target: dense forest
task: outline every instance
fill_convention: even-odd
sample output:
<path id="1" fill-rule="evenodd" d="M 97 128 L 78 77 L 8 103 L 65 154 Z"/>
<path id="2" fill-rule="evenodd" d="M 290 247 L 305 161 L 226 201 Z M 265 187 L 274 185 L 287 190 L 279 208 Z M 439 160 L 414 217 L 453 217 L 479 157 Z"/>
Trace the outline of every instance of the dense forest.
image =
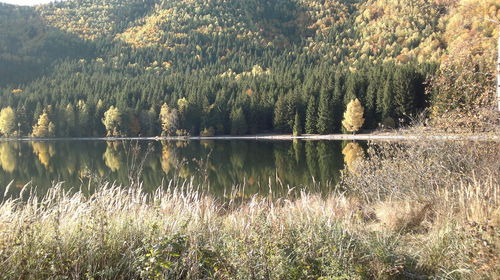
<path id="1" fill-rule="evenodd" d="M 269 132 L 290 133 L 294 131 L 324 134 L 342 132 L 342 117 L 348 103 L 357 98 L 364 109 L 364 130 L 407 125 L 415 115 L 425 111 L 430 116 L 446 116 L 455 123 L 476 125 L 474 120 L 463 120 L 463 115 L 483 117 L 477 109 L 494 107 L 494 78 L 496 41 L 500 2 L 495 0 L 285 0 L 72 0 L 25 8 L 0 3 L 0 134 L 8 136 L 126 136 L 243 134 Z"/>

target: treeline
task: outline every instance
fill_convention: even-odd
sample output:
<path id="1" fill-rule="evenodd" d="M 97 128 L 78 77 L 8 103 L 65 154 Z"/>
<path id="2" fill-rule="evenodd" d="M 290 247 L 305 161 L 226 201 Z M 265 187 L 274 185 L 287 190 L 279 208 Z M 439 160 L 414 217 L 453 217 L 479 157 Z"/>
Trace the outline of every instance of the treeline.
<path id="1" fill-rule="evenodd" d="M 197 72 L 164 76 L 152 73 L 121 75 L 107 71 L 104 66 L 99 69 L 81 69 L 81 74 L 69 75 L 54 82 L 48 79 L 42 79 L 23 90 L 15 89 L 3 94 L 0 100 L 0 108 L 14 108 L 9 121 L 1 121 L 6 119 L 6 112 L 0 114 L 0 125 L 10 122 L 9 128 L 0 129 L 6 135 L 61 136 L 125 136 L 249 134 L 268 132 L 291 133 L 294 126 L 307 133 L 328 134 L 342 131 L 341 120 L 347 104 L 357 97 L 364 108 L 366 121 L 363 129 L 373 129 L 383 125 L 393 127 L 407 122 L 410 116 L 427 107 L 424 83 L 427 75 L 435 71 L 435 65 L 398 65 L 391 63 L 376 65 L 361 65 L 359 69 L 321 64 L 315 67 L 309 67 L 296 61 L 292 65 L 284 61 L 266 69 L 256 65 L 247 74 L 236 77 L 231 73 L 215 76 Z"/>
<path id="2" fill-rule="evenodd" d="M 10 36 L 0 36 L 0 62 L 8 66 L 0 71 L 0 110 L 4 109 L 0 134 L 27 136 L 123 136 L 249 134 L 266 132 L 289 133 L 294 130 L 306 133 L 333 133 L 342 131 L 342 115 L 351 100 L 358 98 L 363 106 L 365 122 L 362 129 L 397 126 L 408 122 L 411 115 L 429 106 L 425 90 L 427 76 L 435 74 L 439 60 L 428 55 L 443 53 L 437 20 L 428 19 L 442 17 L 447 11 L 441 4 L 426 0 L 412 0 L 410 7 L 391 1 L 325 1 L 315 0 L 245 1 L 237 0 L 218 5 L 209 0 L 179 1 L 133 0 L 79 1 L 66 1 L 40 6 L 33 10 L 0 4 L 0 32 Z M 385 6 L 398 13 L 386 13 Z M 400 19 L 413 19 L 409 25 Z M 424 11 L 413 8 L 425 5 Z M 423 12 L 430 15 L 420 19 Z"/>

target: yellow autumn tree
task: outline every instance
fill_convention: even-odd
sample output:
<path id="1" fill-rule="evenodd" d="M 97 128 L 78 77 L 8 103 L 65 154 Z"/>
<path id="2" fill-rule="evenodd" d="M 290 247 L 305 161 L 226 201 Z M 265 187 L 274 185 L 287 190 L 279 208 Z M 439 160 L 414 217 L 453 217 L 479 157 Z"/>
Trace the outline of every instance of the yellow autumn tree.
<path id="1" fill-rule="evenodd" d="M 15 114 L 12 108 L 10 107 L 5 107 L 7 108 L 3 108 L 0 112 L 0 134 L 7 136 L 12 136 L 15 130 Z"/>
<path id="2" fill-rule="evenodd" d="M 178 114 L 176 109 L 170 109 L 168 105 L 166 103 L 162 105 L 159 116 L 161 124 L 162 131 L 162 135 L 172 135 L 175 131 L 177 127 L 178 118 Z"/>
<path id="3" fill-rule="evenodd" d="M 364 109 L 361 104 L 359 100 L 357 98 L 353 100 L 347 105 L 346 113 L 345 111 L 344 116 L 344 120 L 342 121 L 342 125 L 344 126 L 347 131 L 354 133 L 358 131 L 362 126 L 363 125 L 365 120 L 363 116 L 364 114 Z"/>
<path id="4" fill-rule="evenodd" d="M 106 136 L 110 137 L 115 136 L 120 136 L 120 129 L 122 122 L 121 113 L 117 107 L 111 106 L 104 114 L 104 118 L 102 119 L 102 123 L 104 124 L 106 131 Z"/>
<path id="5" fill-rule="evenodd" d="M 55 130 L 55 126 L 50 120 L 48 114 L 46 110 L 44 110 L 42 114 L 39 117 L 37 124 L 34 125 L 32 129 L 32 136 L 35 137 L 49 137 L 54 135 Z"/>

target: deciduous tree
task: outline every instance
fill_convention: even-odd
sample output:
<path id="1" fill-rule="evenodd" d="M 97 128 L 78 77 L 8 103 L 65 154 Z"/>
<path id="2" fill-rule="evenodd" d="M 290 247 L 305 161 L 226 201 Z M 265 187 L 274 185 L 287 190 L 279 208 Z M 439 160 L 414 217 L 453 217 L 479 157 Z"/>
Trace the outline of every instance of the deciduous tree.
<path id="1" fill-rule="evenodd" d="M 364 114 L 364 110 L 359 100 L 357 98 L 353 100 L 347 105 L 346 113 L 345 111 L 344 116 L 344 120 L 342 121 L 342 125 L 344 126 L 347 131 L 355 133 L 356 132 L 361 128 L 364 123 L 365 120 L 363 116 Z"/>
<path id="2" fill-rule="evenodd" d="M 165 102 L 161 107 L 159 116 L 162 130 L 162 135 L 173 135 L 177 128 L 178 122 L 178 113 L 176 109 L 171 109 Z"/>
<path id="3" fill-rule="evenodd" d="M 120 136 L 120 129 L 122 122 L 121 113 L 119 109 L 113 106 L 111 106 L 104 114 L 104 119 L 103 117 L 102 122 L 104 125 L 106 130 L 106 134 L 108 137 L 111 136 Z"/>
<path id="4" fill-rule="evenodd" d="M 2 134 L 6 136 L 10 136 L 14 134 L 16 125 L 16 117 L 14 111 L 11 107 L 5 107 L 7 108 L 3 108 L 0 112 L 0 134 Z"/>
<path id="5" fill-rule="evenodd" d="M 55 127 L 54 123 L 50 121 L 49 116 L 47 110 L 44 110 L 42 114 L 40 115 L 36 125 L 35 123 L 34 127 L 33 125 L 32 136 L 37 137 L 47 137 L 54 136 L 55 128 Z"/>

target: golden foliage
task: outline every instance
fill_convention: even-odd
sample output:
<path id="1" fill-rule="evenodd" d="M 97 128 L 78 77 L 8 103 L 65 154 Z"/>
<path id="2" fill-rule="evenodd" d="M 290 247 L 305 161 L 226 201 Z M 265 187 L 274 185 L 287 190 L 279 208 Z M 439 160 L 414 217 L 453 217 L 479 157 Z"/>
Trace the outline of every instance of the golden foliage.
<path id="1" fill-rule="evenodd" d="M 120 127 L 122 122 L 121 115 L 121 113 L 119 109 L 113 106 L 112 106 L 104 113 L 104 117 L 102 120 L 107 132 L 107 136 L 119 136 L 121 135 L 120 131 Z"/>
<path id="2" fill-rule="evenodd" d="M 0 165 L 4 171 L 11 173 L 14 171 L 17 165 L 17 157 L 16 153 L 15 146 L 13 143 L 7 142 L 2 142 L 4 143 L 0 143 Z"/>
<path id="3" fill-rule="evenodd" d="M 363 116 L 364 112 L 364 110 L 359 100 L 357 98 L 353 100 L 347 105 L 346 113 L 345 111 L 344 116 L 344 121 L 343 119 L 342 124 L 346 129 L 347 131 L 351 132 L 355 132 L 359 130 L 362 126 L 363 125 L 365 120 Z"/>
<path id="4" fill-rule="evenodd" d="M 121 165 L 118 148 L 115 146 L 113 142 L 108 141 L 105 153 L 103 154 L 103 158 L 106 166 L 113 172 L 118 171 Z"/>
<path id="5" fill-rule="evenodd" d="M 362 148 L 359 144 L 354 142 L 351 142 L 347 144 L 346 145 L 342 151 L 342 153 L 344 156 L 344 161 L 346 165 L 348 170 L 351 172 L 356 172 L 356 167 L 358 162 L 364 158 L 364 152 Z"/>
<path id="6" fill-rule="evenodd" d="M 441 33 L 441 26 L 439 21 L 447 7 L 448 3 L 442 1 L 428 0 L 409 0 L 405 1 L 393 0 L 368 0 L 358 8 L 360 9 L 359 16 L 356 18 L 357 28 L 361 33 L 361 37 L 355 44 L 355 48 L 359 49 L 364 54 L 368 55 L 371 60 L 374 60 L 385 52 L 388 60 L 394 60 L 401 63 L 405 63 L 412 60 L 422 62 L 439 61 L 444 51 L 443 45 L 440 41 Z"/>
<path id="7" fill-rule="evenodd" d="M 47 110 L 44 110 L 44 111 L 39 117 L 37 124 L 34 125 L 32 129 L 32 136 L 35 137 L 46 137 L 53 136 L 55 131 L 55 125 L 50 121 L 49 116 Z"/>
<path id="8" fill-rule="evenodd" d="M 11 136 L 14 132 L 16 124 L 15 112 L 14 111 L 11 107 L 5 107 L 7 108 L 3 108 L 0 112 L 0 134 L 2 134 L 6 136 Z"/>
<path id="9" fill-rule="evenodd" d="M 499 120 L 494 111 L 495 103 L 495 73 L 498 30 L 499 26 L 489 20 L 499 21 L 500 9 L 500 2 L 496 0 L 479 0 L 475 1 L 461 0 L 457 6 L 451 10 L 446 26 L 444 37 L 448 46 L 447 53 L 443 58 L 438 74 L 432 80 L 433 103 L 432 114 L 435 126 L 447 130 L 461 130 L 465 129 L 470 131 L 491 130 L 490 126 Z"/>
<path id="10" fill-rule="evenodd" d="M 178 115 L 178 114 L 176 109 L 170 109 L 168 105 L 165 102 L 161 107 L 159 115 L 160 121 L 161 122 L 162 134 L 167 135 L 172 135 L 175 131 L 177 127 Z M 184 101 L 182 101 L 181 104 L 182 106 L 186 106 L 188 105 L 184 105 Z"/>
<path id="11" fill-rule="evenodd" d="M 55 150 L 53 146 L 50 144 L 43 142 L 32 142 L 33 153 L 38 157 L 40 162 L 47 168 L 49 168 L 50 160 L 55 154 Z"/>

